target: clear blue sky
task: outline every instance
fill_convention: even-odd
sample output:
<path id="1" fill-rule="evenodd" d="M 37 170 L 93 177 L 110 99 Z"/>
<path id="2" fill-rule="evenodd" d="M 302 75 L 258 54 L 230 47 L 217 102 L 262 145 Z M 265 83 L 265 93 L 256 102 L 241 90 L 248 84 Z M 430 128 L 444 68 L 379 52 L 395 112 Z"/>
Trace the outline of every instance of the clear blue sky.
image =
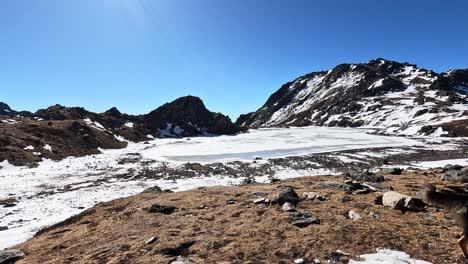
<path id="1" fill-rule="evenodd" d="M 144 113 L 178 97 L 190 94 L 201 97 L 210 110 L 226 113 L 235 118 L 241 113 L 255 110 L 263 104 L 269 95 L 286 82 L 305 73 L 328 69 L 342 62 L 364 62 L 376 57 L 412 62 L 439 72 L 452 68 L 468 68 L 468 0 L 439 1 L 433 0 L 354 0 L 119 0 L 2 0 L 0 4 L 0 101 L 4 101 L 17 110 L 35 110 L 57 103 L 68 106 L 82 106 L 93 111 L 101 112 L 115 105 L 122 111 L 135 114 Z"/>

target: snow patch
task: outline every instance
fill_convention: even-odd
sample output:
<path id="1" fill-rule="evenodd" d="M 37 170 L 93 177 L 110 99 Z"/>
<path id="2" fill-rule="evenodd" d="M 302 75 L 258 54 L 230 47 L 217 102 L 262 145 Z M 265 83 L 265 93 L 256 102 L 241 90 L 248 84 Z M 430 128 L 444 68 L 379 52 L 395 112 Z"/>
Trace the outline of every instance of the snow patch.
<path id="1" fill-rule="evenodd" d="M 370 254 L 361 255 L 360 257 L 364 259 L 363 261 L 358 261 L 350 260 L 348 264 L 433 264 L 426 261 L 421 260 L 413 259 L 407 254 L 405 252 L 386 249 L 378 249 L 376 253 Z"/>

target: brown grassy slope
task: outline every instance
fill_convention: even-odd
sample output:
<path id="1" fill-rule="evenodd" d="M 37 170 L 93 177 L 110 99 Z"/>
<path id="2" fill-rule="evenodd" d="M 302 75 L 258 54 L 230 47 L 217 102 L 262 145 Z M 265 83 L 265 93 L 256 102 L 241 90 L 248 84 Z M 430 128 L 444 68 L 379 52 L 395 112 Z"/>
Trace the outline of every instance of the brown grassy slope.
<path id="1" fill-rule="evenodd" d="M 40 121 L 25 117 L 17 120 L 20 122 L 13 124 L 7 124 L 0 121 L 0 161 L 7 160 L 12 164 L 21 166 L 26 165 L 35 165 L 44 158 L 55 160 L 59 160 L 71 156 L 82 156 L 101 153 L 98 148 L 114 149 L 126 147 L 127 144 L 116 139 L 113 134 L 89 126 L 84 122 L 80 120 Z M 34 150 L 23 149 L 30 145 L 34 147 Z M 45 149 L 45 145 L 51 146 L 51 150 Z M 35 156 L 33 152 L 42 153 Z"/>
<path id="2" fill-rule="evenodd" d="M 51 229 L 16 247 L 28 254 L 20 263 L 170 263 L 178 253 L 176 248 L 183 243 L 193 242 L 192 246 L 183 253 L 195 263 L 291 263 L 295 258 L 320 259 L 324 264 L 330 253 L 339 249 L 354 255 L 374 252 L 376 248 L 387 248 L 406 251 L 411 256 L 436 263 L 464 263 L 456 244 L 457 236 L 460 231 L 453 220 L 440 211 L 432 209 L 428 213 L 435 217 L 433 221 L 423 219 L 424 213 L 410 212 L 403 213 L 373 203 L 378 193 L 351 195 L 353 201 L 341 204 L 338 199 L 346 194 L 342 191 L 333 189 L 323 189 L 316 186 L 319 181 L 342 180 L 338 176 L 297 178 L 272 184 L 257 184 L 238 187 L 213 187 L 175 193 L 143 194 L 100 204 L 78 217 L 71 219 L 64 225 Z M 290 213 L 284 212 L 276 204 L 263 209 L 252 203 L 251 194 L 257 192 L 272 192 L 276 186 L 286 184 L 294 187 L 300 196 L 306 191 L 318 191 L 329 199 L 325 201 L 301 201 L 298 205 L 299 210 L 309 210 L 321 219 L 321 224 L 302 228 L 292 226 L 289 221 Z M 415 195 L 424 183 L 439 181 L 435 172 L 406 172 L 399 176 L 387 176 L 384 185 L 406 194 Z M 147 209 L 155 203 L 177 206 L 177 210 L 169 215 L 148 213 Z M 344 216 L 351 208 L 363 216 L 361 220 L 351 220 Z M 144 242 L 156 235 L 158 240 L 150 245 Z M 226 204 L 229 199 L 237 200 L 237 204 Z M 378 214 L 380 219 L 369 216 L 370 212 Z M 348 263 L 345 258 L 339 263 Z"/>

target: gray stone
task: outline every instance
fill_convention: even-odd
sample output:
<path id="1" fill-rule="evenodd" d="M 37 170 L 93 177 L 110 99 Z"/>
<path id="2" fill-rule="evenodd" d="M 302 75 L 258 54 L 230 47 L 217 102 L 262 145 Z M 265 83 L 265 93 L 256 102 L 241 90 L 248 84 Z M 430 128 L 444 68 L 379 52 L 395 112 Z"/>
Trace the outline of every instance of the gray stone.
<path id="1" fill-rule="evenodd" d="M 292 204 L 288 202 L 284 203 L 282 206 L 282 210 L 286 212 L 291 212 L 296 210 L 295 206 Z"/>
<path id="2" fill-rule="evenodd" d="M 468 170 L 462 169 L 455 169 L 451 170 L 448 170 L 443 173 L 440 178 L 442 179 L 440 180 L 455 182 L 460 182 L 467 183 L 468 181 Z"/>
<path id="3" fill-rule="evenodd" d="M 170 214 L 174 212 L 177 208 L 173 206 L 169 206 L 157 204 L 153 204 L 149 210 L 150 213 L 155 213 Z"/>
<path id="4" fill-rule="evenodd" d="M 352 201 L 352 198 L 348 196 L 342 196 L 344 197 L 340 197 L 339 200 L 341 203 L 346 203 Z"/>
<path id="5" fill-rule="evenodd" d="M 414 211 L 419 211 L 423 209 L 424 205 L 424 204 L 421 200 L 405 195 L 399 193 L 394 191 L 385 192 L 382 198 L 382 205 L 387 206 L 397 210 L 401 210 L 403 211 L 407 210 Z"/>
<path id="6" fill-rule="evenodd" d="M 171 264 L 195 264 L 189 260 L 190 259 L 185 258 L 178 256 L 180 257 L 177 257 L 176 261 L 171 262 Z"/>
<path id="7" fill-rule="evenodd" d="M 3 250 L 0 250 L 0 264 L 10 264 L 15 262 L 20 259 L 24 257 L 25 255 L 22 251 L 15 249 L 7 249 Z"/>
<path id="8" fill-rule="evenodd" d="M 148 244 L 153 244 L 155 242 L 159 239 L 157 236 L 154 236 L 150 238 L 144 243 L 146 244 L 150 245 Z"/>
<path id="9" fill-rule="evenodd" d="M 156 186 L 152 186 L 154 187 L 150 187 L 144 190 L 142 193 L 162 193 L 163 191 L 160 187 Z"/>
<path id="10" fill-rule="evenodd" d="M 304 196 L 306 200 L 314 200 L 325 201 L 326 199 L 327 198 L 323 196 L 316 192 L 304 192 L 303 195 Z"/>
<path id="11" fill-rule="evenodd" d="M 368 214 L 375 219 L 380 219 L 380 215 L 372 211 Z"/>
<path id="12" fill-rule="evenodd" d="M 367 170 L 363 171 L 349 171 L 344 174 L 344 179 L 350 179 L 359 182 L 382 182 L 385 180 L 383 176 L 382 175 L 378 175 L 374 173 Z"/>
<path id="13" fill-rule="evenodd" d="M 350 210 L 350 212 L 349 210 L 347 214 L 348 218 L 349 218 L 353 220 L 357 220 L 361 219 L 361 215 L 353 210 Z"/>
<path id="14" fill-rule="evenodd" d="M 394 168 L 388 168 L 381 170 L 382 173 L 394 175 L 401 175 L 403 171 L 403 169 L 396 167 L 392 167 Z"/>
<path id="15" fill-rule="evenodd" d="M 282 205 L 287 202 L 291 203 L 293 205 L 297 205 L 298 202 L 299 204 L 299 198 L 297 194 L 292 187 L 288 186 L 278 186 L 274 193 L 272 194 L 271 198 L 271 202 L 273 203 L 277 203 L 280 205 Z"/>
<path id="16" fill-rule="evenodd" d="M 295 212 L 291 214 L 291 222 L 293 225 L 301 228 L 306 227 L 312 224 L 320 224 L 320 219 L 311 213 L 307 211 L 302 211 L 304 212 Z"/>
<path id="17" fill-rule="evenodd" d="M 269 203 L 270 201 L 269 199 L 265 197 L 260 197 L 262 198 L 258 198 L 253 201 L 254 204 L 265 203 Z"/>

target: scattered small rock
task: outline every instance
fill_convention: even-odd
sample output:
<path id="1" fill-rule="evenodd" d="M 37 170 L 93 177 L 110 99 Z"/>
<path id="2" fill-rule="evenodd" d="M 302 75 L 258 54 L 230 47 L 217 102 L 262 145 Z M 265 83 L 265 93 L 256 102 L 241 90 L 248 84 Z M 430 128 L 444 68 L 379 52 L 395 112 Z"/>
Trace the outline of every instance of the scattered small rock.
<path id="1" fill-rule="evenodd" d="M 350 212 L 349 210 L 347 214 L 348 218 L 349 218 L 353 220 L 357 220 L 361 219 L 361 215 L 353 210 L 350 210 Z"/>
<path id="2" fill-rule="evenodd" d="M 282 210 L 285 212 L 291 212 L 296 210 L 295 206 L 292 204 L 288 202 L 284 203 L 282 206 Z"/>
<path id="3" fill-rule="evenodd" d="M 299 259 L 294 260 L 294 263 L 297 264 L 304 264 L 305 263 L 304 259 L 301 258 Z"/>
<path id="4" fill-rule="evenodd" d="M 308 211 L 304 211 L 302 212 L 293 212 L 291 215 L 291 222 L 293 225 L 301 228 L 306 227 L 312 224 L 320 224 L 320 219 Z"/>
<path id="5" fill-rule="evenodd" d="M 271 178 L 270 181 L 270 183 L 275 183 L 280 181 L 280 179 L 275 178 Z"/>
<path id="6" fill-rule="evenodd" d="M 303 195 L 304 196 L 306 200 L 312 200 L 316 199 L 320 201 L 325 201 L 326 199 L 327 198 L 323 196 L 316 192 L 304 192 Z"/>
<path id="7" fill-rule="evenodd" d="M 160 187 L 156 186 L 152 186 L 154 187 L 150 187 L 144 190 L 142 193 L 162 193 L 163 191 Z"/>
<path id="8" fill-rule="evenodd" d="M 370 216 L 375 219 L 380 219 L 380 215 L 372 211 L 369 213 L 369 217 Z"/>
<path id="9" fill-rule="evenodd" d="M 403 171 L 403 169 L 396 167 L 392 167 L 394 168 L 388 168 L 381 170 L 381 173 L 389 174 L 394 175 L 401 175 Z"/>
<path id="10" fill-rule="evenodd" d="M 266 197 L 260 197 L 262 198 L 258 198 L 253 201 L 254 204 L 264 203 L 268 203 L 271 201 Z"/>
<path id="11" fill-rule="evenodd" d="M 430 213 L 423 213 L 422 215 L 422 219 L 427 223 L 431 223 L 436 221 L 438 219 L 435 216 Z"/>
<path id="12" fill-rule="evenodd" d="M 8 230 L 9 228 L 6 226 L 0 226 L 0 231 Z"/>
<path id="13" fill-rule="evenodd" d="M 170 246 L 159 250 L 159 253 L 166 255 L 173 256 L 180 256 L 185 254 L 190 247 L 194 244 L 195 244 L 195 241 L 187 241 L 189 242 L 184 242 L 179 244 L 175 246 Z"/>
<path id="14" fill-rule="evenodd" d="M 25 255 L 21 250 L 13 249 L 6 249 L 4 250 L 0 250 L 0 264 L 10 264 L 14 263 L 24 257 Z"/>
<path id="15" fill-rule="evenodd" d="M 340 197 L 339 200 L 341 203 L 346 203 L 352 201 L 352 198 L 348 196 L 342 196 L 344 197 Z"/>
<path id="16" fill-rule="evenodd" d="M 228 205 L 237 204 L 237 201 L 232 199 L 228 200 L 227 203 Z"/>
<path id="17" fill-rule="evenodd" d="M 176 261 L 171 262 L 171 264 L 195 264 L 189 260 L 190 259 L 185 258 L 178 256 L 180 257 L 177 257 Z"/>
<path id="18" fill-rule="evenodd" d="M 154 236 L 152 237 L 145 242 L 145 244 L 150 245 L 148 244 L 153 244 L 155 242 L 159 239 L 157 236 Z"/>
<path id="19" fill-rule="evenodd" d="M 149 210 L 150 213 L 157 213 L 168 214 L 166 215 L 173 213 L 177 208 L 173 206 L 169 206 L 157 204 L 153 204 Z"/>

